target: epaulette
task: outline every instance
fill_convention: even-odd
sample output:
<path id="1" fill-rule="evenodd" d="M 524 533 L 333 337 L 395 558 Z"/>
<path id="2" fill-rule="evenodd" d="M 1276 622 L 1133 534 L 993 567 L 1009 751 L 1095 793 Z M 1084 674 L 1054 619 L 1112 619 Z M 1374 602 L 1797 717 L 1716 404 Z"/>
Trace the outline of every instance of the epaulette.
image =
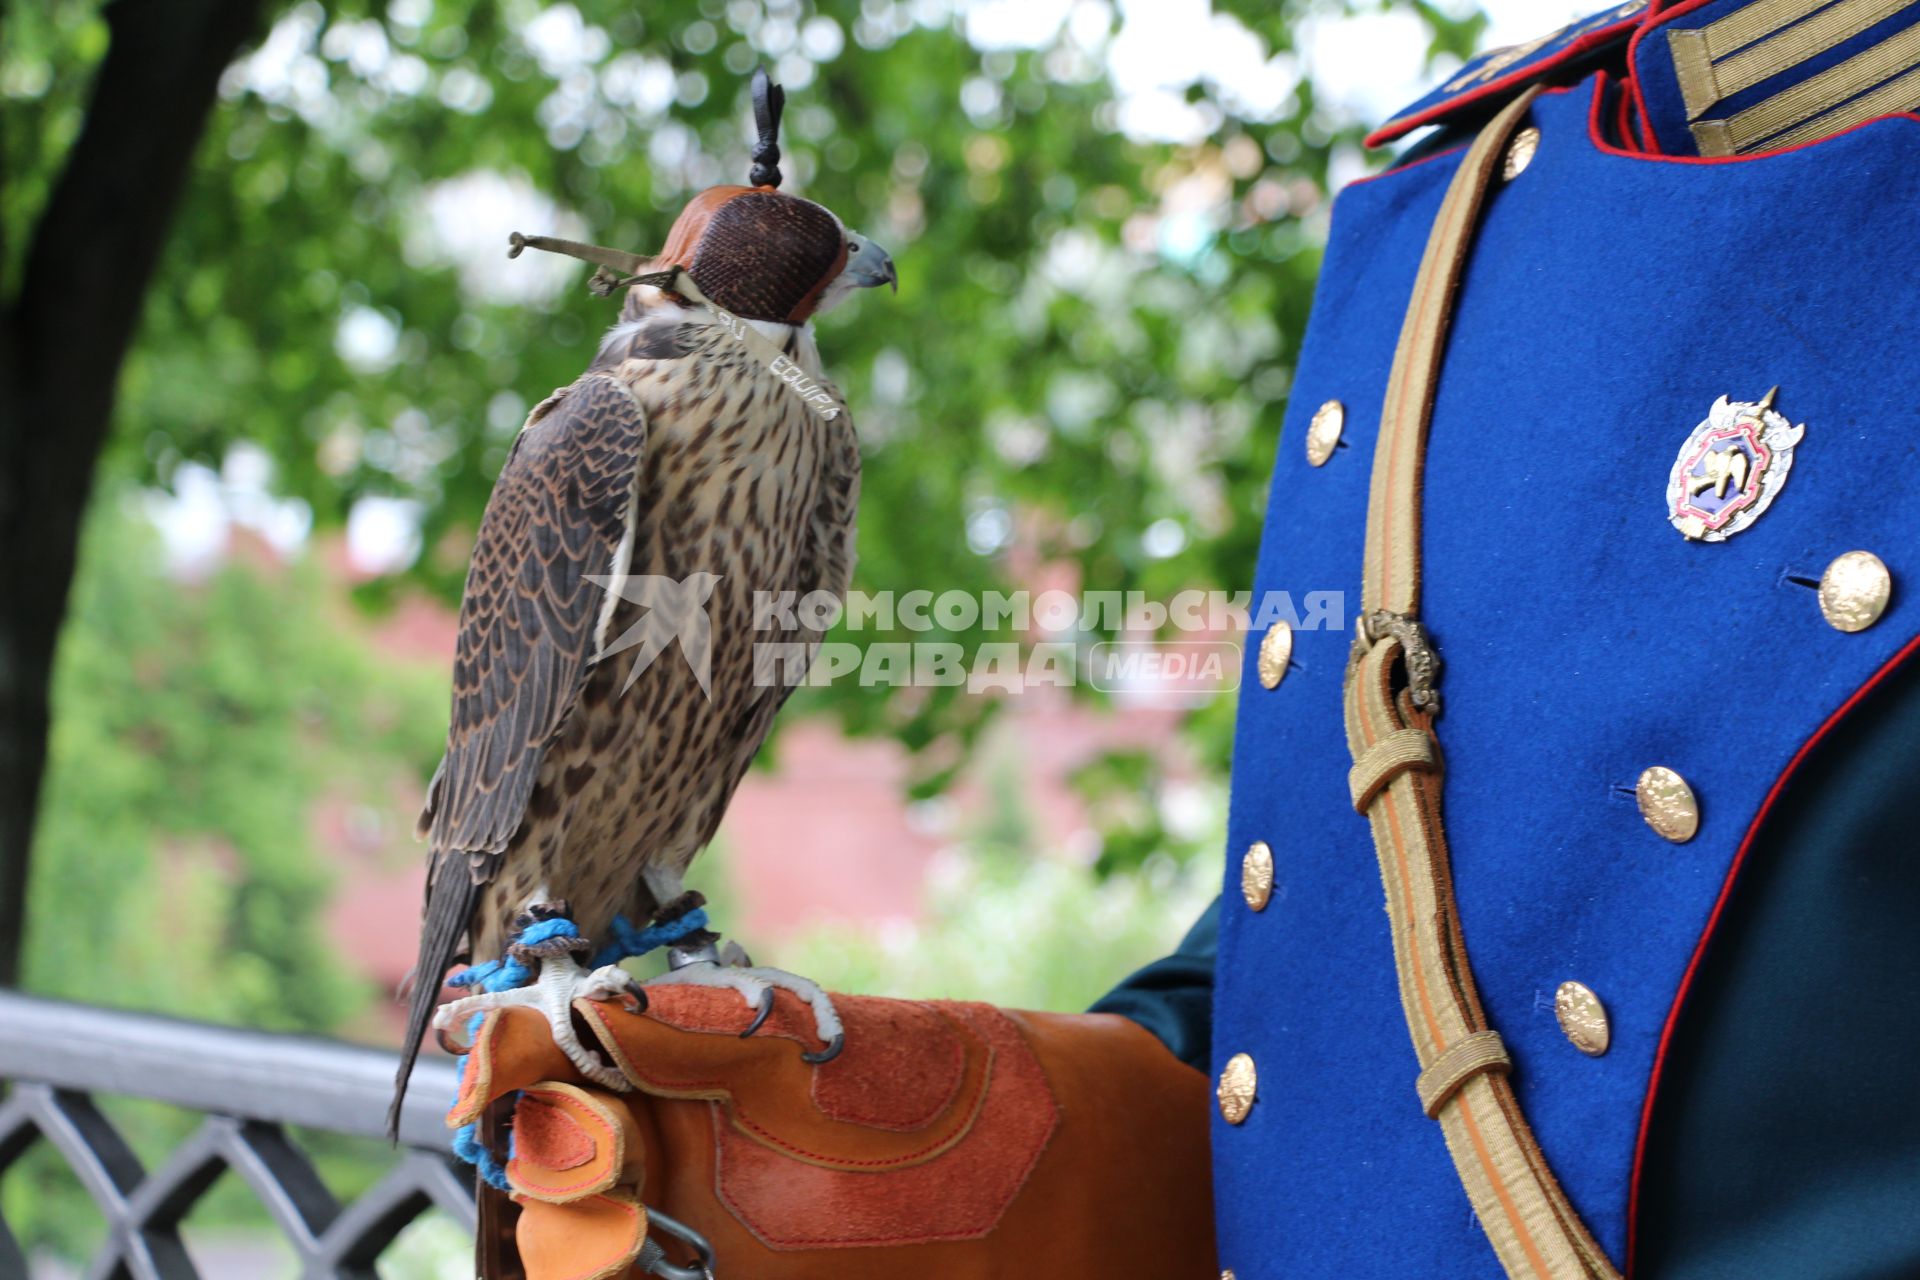
<path id="1" fill-rule="evenodd" d="M 1489 113 L 1533 83 L 1542 81 L 1573 64 L 1594 56 L 1615 45 L 1624 44 L 1640 23 L 1649 0 L 1627 0 L 1616 6 L 1538 38 L 1515 45 L 1490 50 L 1475 57 L 1442 86 L 1394 115 L 1364 141 L 1371 147 L 1384 145 L 1420 127 L 1472 114 Z"/>

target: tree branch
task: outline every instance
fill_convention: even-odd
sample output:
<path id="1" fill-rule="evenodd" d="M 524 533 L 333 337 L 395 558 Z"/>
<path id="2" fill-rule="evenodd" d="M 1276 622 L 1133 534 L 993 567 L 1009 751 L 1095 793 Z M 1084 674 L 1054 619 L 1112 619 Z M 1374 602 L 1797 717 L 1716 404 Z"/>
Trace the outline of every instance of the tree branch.
<path id="1" fill-rule="evenodd" d="M 29 238 L 18 296 L 0 312 L 0 594 L 9 604 L 0 614 L 0 985 L 18 984 L 29 858 L 46 755 L 53 654 L 71 583 L 84 508 L 112 417 L 116 384 L 222 73 L 259 21 L 263 0 L 115 0 L 105 11 L 111 42 L 96 77 L 87 117 Z"/>
<path id="2" fill-rule="evenodd" d="M 103 365 L 116 370 L 138 323 L 140 299 L 149 283 L 223 72 L 259 20 L 262 0 L 115 0 L 104 11 L 111 35 L 81 133 L 73 144 L 28 246 L 16 309 L 38 323 L 20 335 L 28 368 L 42 367 L 54 378 L 88 368 L 108 399 L 112 379 L 100 377 Z"/>

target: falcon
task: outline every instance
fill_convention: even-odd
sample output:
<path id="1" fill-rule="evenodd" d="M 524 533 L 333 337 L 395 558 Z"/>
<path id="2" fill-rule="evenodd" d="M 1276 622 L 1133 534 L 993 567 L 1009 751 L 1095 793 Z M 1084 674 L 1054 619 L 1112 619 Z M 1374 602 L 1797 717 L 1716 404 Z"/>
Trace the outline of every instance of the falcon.
<path id="1" fill-rule="evenodd" d="M 712 838 L 730 799 L 792 685 L 756 656 L 756 638 L 813 645 L 817 630 L 756 636 L 754 602 L 761 593 L 845 592 L 852 572 L 860 458 L 854 429 L 823 369 L 809 321 L 860 289 L 898 283 L 890 257 L 820 204 L 779 191 L 777 128 L 783 94 L 760 73 L 753 84 L 761 137 L 750 186 L 713 187 L 692 199 L 653 258 L 516 235 L 514 242 L 651 268 L 637 280 L 596 275 L 604 290 L 625 290 L 621 314 L 583 376 L 534 407 L 504 464 L 481 521 L 460 611 L 448 741 L 419 822 L 430 853 L 424 920 L 390 1128 L 430 1021 L 443 1028 L 487 1005 L 529 1003 L 547 1012 L 556 1040 L 591 1078 L 611 1070 L 576 1038 L 568 1013 L 575 996 L 643 995 L 612 965 L 588 974 L 570 955 L 629 921 L 673 922 L 701 903 L 682 883 L 686 867 Z M 804 978 L 722 961 L 711 933 L 682 939 L 665 980 L 731 987 L 766 1012 L 778 986 L 811 1002 L 823 1041 L 837 1051 L 839 1027 L 829 1000 Z M 514 950 L 540 973 L 533 987 L 468 998 L 435 1010 L 443 976 L 455 961 L 500 958 L 525 928 L 565 915 L 578 931 Z"/>

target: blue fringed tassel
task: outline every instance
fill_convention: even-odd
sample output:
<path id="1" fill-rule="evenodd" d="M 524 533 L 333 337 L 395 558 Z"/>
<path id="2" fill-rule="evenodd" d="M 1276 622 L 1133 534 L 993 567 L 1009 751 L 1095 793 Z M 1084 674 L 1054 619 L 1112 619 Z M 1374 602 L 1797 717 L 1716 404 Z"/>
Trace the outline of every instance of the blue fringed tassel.
<path id="1" fill-rule="evenodd" d="M 479 1175 L 490 1185 L 503 1192 L 510 1190 L 503 1166 L 478 1138 L 478 1122 L 471 1122 L 454 1131 L 451 1145 L 453 1154 L 462 1161 L 474 1165 Z M 509 1144 L 511 1157 L 512 1140 L 510 1135 Z"/>
<path id="2" fill-rule="evenodd" d="M 707 928 L 708 918 L 704 909 L 696 909 L 673 921 L 644 928 L 635 927 L 624 915 L 616 916 L 609 928 L 614 940 L 593 956 L 592 968 L 647 954 Z M 499 992 L 523 987 L 534 979 L 534 970 L 513 956 L 510 947 L 508 956 L 469 967 L 448 979 L 448 985 L 460 988 L 478 987 L 485 992 Z M 454 1156 L 474 1166 L 486 1182 L 502 1191 L 509 1190 L 503 1165 L 479 1139 L 477 1122 L 457 1128 L 451 1141 Z M 563 917 L 534 922 L 515 937 L 512 946 L 530 945 L 560 937 L 579 937 L 576 925 Z M 469 1044 L 478 1036 L 485 1014 L 475 1014 L 468 1024 Z M 456 1064 L 463 1077 L 467 1058 L 461 1055 Z M 509 1136 L 509 1159 L 512 1154 L 512 1140 Z"/>

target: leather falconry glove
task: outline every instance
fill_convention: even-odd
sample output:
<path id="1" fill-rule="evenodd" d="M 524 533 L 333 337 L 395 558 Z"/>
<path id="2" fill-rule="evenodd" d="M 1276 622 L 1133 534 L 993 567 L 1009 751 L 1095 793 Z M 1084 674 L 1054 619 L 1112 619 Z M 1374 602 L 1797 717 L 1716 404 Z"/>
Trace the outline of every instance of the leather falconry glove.
<path id="1" fill-rule="evenodd" d="M 835 997 L 846 1027 L 845 1051 L 819 1066 L 802 1061 L 802 1050 L 818 1048 L 808 1007 L 781 991 L 763 1025 L 743 1039 L 753 1016 L 730 990 L 655 988 L 643 1013 L 608 1002 L 576 1001 L 578 1020 L 634 1089 L 621 1094 L 590 1085 L 553 1043 L 544 1017 L 530 1008 L 490 1012 L 476 1036 L 449 1125 L 463 1125 L 517 1090 L 508 1178 L 521 1212 L 516 1237 L 528 1280 L 587 1280 L 632 1275 L 700 1276 L 704 1264 L 718 1280 L 896 1280 L 901 1276 L 962 1280 L 1015 1275 L 1210 1280 L 1216 1273 L 1208 1157 L 1208 1081 L 1135 1023 L 1116 1016 L 1010 1012 L 980 1004 Z M 712 1244 L 710 1263 L 684 1245 L 683 1226 Z"/>

